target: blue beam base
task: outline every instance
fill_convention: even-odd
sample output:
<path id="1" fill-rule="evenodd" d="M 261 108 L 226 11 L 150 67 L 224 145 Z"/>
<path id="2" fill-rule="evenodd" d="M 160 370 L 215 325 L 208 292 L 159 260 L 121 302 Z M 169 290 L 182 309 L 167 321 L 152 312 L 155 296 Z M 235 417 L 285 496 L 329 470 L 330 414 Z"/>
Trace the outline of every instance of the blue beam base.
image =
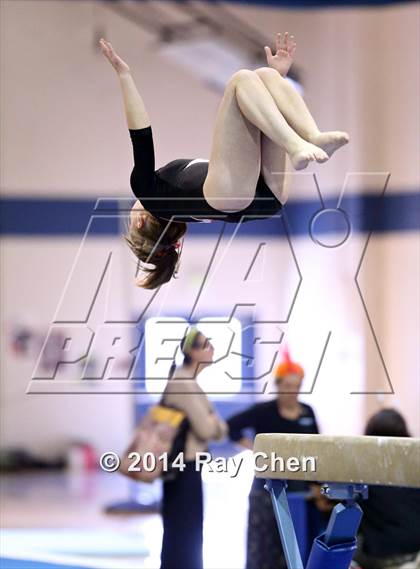
<path id="1" fill-rule="evenodd" d="M 337 544 L 329 546 L 324 543 L 325 534 L 322 534 L 314 541 L 310 556 L 305 569 L 348 569 L 352 560 L 356 547 L 356 539 L 346 544 Z"/>
<path id="2" fill-rule="evenodd" d="M 326 483 L 323 488 L 325 495 L 332 499 L 344 500 L 344 503 L 337 504 L 333 510 L 326 531 L 315 539 L 307 564 L 305 569 L 348 569 L 357 546 L 356 537 L 363 513 L 360 507 L 355 500 L 359 498 L 366 498 L 368 494 L 368 486 L 361 484 L 330 484 Z"/>
<path id="3" fill-rule="evenodd" d="M 348 569 L 357 546 L 356 536 L 362 517 L 362 510 L 355 500 L 368 498 L 368 485 L 345 483 L 324 483 L 322 490 L 325 495 L 331 499 L 340 500 L 344 502 L 336 505 L 332 512 L 326 531 L 315 539 L 305 569 Z M 288 569 L 303 569 L 303 565 L 286 494 L 287 483 L 283 480 L 276 480 L 266 479 L 265 488 L 270 494 L 284 552 Z"/>

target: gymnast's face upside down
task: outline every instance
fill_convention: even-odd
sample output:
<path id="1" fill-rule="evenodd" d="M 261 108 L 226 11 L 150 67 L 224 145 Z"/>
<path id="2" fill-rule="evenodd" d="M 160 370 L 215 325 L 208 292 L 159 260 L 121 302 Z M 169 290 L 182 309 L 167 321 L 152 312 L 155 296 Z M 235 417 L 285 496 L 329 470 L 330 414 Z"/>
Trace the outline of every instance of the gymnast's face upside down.
<path id="1" fill-rule="evenodd" d="M 169 281 L 176 272 L 180 261 L 181 241 L 187 230 L 187 225 L 183 222 L 171 223 L 167 224 L 143 208 L 141 203 L 138 199 L 130 212 L 128 230 L 125 239 L 133 253 L 140 262 L 149 265 L 141 268 L 147 275 L 143 278 L 137 279 L 136 285 L 148 289 L 154 289 Z"/>

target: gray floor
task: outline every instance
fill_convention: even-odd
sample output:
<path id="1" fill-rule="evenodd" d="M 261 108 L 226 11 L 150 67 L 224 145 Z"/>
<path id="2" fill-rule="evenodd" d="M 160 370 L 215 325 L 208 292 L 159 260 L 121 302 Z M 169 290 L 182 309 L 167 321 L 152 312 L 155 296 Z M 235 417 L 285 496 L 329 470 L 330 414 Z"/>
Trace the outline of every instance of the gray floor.
<path id="1" fill-rule="evenodd" d="M 127 500 L 130 496 L 130 483 L 118 474 L 98 473 L 88 474 L 62 473 L 9 475 L 1 477 L 1 524 L 2 528 L 1 551 L 3 556 L 82 564 L 100 569 L 154 569 L 159 567 L 159 556 L 162 533 L 161 520 L 159 514 L 105 514 L 103 509 L 106 505 Z M 205 569 L 242 569 L 244 565 L 247 504 L 247 495 L 252 476 L 252 468 L 249 463 L 235 479 L 224 473 L 212 474 L 204 472 L 205 510 L 204 551 Z M 159 496 L 160 489 L 158 483 L 151 491 Z M 151 492 L 147 486 L 146 495 Z"/>

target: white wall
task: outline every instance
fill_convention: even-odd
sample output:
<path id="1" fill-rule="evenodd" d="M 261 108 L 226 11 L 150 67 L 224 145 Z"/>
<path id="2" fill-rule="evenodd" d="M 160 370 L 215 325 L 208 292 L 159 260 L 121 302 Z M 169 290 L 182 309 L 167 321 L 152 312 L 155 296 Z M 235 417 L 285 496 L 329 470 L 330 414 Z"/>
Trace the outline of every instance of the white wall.
<path id="1" fill-rule="evenodd" d="M 54 379 L 51 383 L 32 380 L 43 342 L 52 323 L 57 319 L 56 313 L 80 244 L 76 239 L 55 240 L 32 237 L 29 247 L 26 239 L 4 239 L 1 248 L 2 272 L 2 337 L 1 429 L 3 445 L 28 447 L 33 451 L 48 455 L 61 453 L 72 440 L 87 440 L 101 451 L 122 449 L 127 443 L 133 420 L 133 405 L 129 387 L 125 386 L 125 395 L 101 393 L 107 386 L 102 382 L 93 389 L 86 390 L 81 379 L 81 367 L 72 365 L 65 378 L 69 383 L 64 390 L 79 394 L 57 393 L 58 387 Z M 11 341 L 15 324 L 24 324 L 37 334 L 40 345 L 32 343 L 30 354 L 18 356 L 13 352 Z M 87 247 L 90 261 L 93 267 L 101 254 L 112 246 L 109 239 L 91 239 Z M 126 314 L 128 309 L 124 292 L 125 282 L 114 280 L 112 302 L 121 313 Z M 75 320 L 79 313 L 78 302 L 73 300 L 72 308 Z M 79 301 L 85 292 L 81 287 Z M 67 327 L 70 333 L 73 327 L 70 322 Z M 38 387 L 42 388 L 43 394 L 37 393 Z"/>

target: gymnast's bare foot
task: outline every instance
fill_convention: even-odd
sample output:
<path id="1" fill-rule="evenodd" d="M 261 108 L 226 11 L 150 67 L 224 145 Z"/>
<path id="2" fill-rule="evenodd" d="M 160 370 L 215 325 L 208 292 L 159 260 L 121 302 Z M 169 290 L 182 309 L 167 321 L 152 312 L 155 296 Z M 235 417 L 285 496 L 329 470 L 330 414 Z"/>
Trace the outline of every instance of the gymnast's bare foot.
<path id="1" fill-rule="evenodd" d="M 321 132 L 317 135 L 313 136 L 309 141 L 321 148 L 327 153 L 329 157 L 339 148 L 349 142 L 349 136 L 346 132 L 338 131 L 329 131 L 325 132 Z"/>
<path id="2" fill-rule="evenodd" d="M 100 47 L 103 53 L 119 75 L 125 74 L 129 74 L 130 70 L 129 66 L 117 55 L 110 42 L 106 42 L 102 37 L 99 42 Z"/>
<path id="3" fill-rule="evenodd" d="M 321 148 L 315 145 L 308 142 L 304 142 L 300 148 L 294 153 L 290 154 L 290 158 L 293 166 L 295 170 L 301 170 L 307 167 L 308 163 L 315 160 L 321 163 L 326 162 L 329 158 L 328 154 Z"/>

